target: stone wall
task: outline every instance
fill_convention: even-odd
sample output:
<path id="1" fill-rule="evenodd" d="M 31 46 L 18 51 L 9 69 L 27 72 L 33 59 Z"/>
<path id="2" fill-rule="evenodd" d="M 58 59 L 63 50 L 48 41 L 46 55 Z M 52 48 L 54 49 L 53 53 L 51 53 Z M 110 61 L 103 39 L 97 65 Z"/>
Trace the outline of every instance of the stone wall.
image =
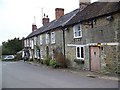
<path id="1" fill-rule="evenodd" d="M 93 27 L 90 26 L 92 25 L 88 25 L 88 22 L 85 22 L 81 23 L 82 31 L 82 38 L 76 39 L 74 39 L 73 28 L 73 26 L 69 27 L 67 31 L 65 31 L 65 35 L 66 39 L 65 38 L 66 44 L 66 56 L 71 62 L 71 67 L 82 69 L 83 68 L 87 70 L 90 70 L 90 62 L 89 45 L 86 44 L 93 43 L 118 43 L 120 40 L 120 13 L 119 13 L 112 15 L 113 17 L 114 18 L 110 21 L 109 21 L 105 18 L 108 16 L 106 16 L 99 18 L 96 19 L 94 25 L 93 23 Z M 119 59 L 120 61 L 120 44 L 118 48 L 118 45 L 101 45 L 100 48 L 100 52 L 101 72 L 105 73 L 109 73 L 112 74 L 116 73 L 118 62 Z M 76 57 L 76 49 L 75 45 L 85 45 L 85 55 L 84 64 L 79 64 L 73 61 Z M 70 45 L 71 43 L 72 45 L 71 47 Z M 69 47 L 68 45 L 69 44 Z"/>

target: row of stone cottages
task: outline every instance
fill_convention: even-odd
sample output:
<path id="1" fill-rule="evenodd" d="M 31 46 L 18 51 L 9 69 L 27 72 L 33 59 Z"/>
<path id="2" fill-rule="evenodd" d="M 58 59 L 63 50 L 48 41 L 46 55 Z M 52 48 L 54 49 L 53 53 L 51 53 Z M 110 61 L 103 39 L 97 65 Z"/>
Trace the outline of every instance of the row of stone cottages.
<path id="1" fill-rule="evenodd" d="M 64 9 L 60 8 L 56 8 L 55 11 L 56 19 L 50 22 L 48 17 L 44 17 L 43 20 L 43 26 L 37 29 L 37 27 L 34 23 L 32 26 L 32 33 L 31 33 L 25 38 L 24 43 L 25 48 L 29 50 L 30 56 L 30 58 L 39 59 L 43 59 L 48 56 L 52 58 L 53 60 L 55 57 L 55 53 L 59 54 L 63 53 L 62 54 L 70 63 L 69 62 L 69 67 L 80 69 L 83 69 L 93 71 L 105 72 L 112 73 L 116 73 L 118 69 L 118 66 L 119 54 L 120 27 L 120 2 L 97 2 L 91 3 L 87 2 L 84 2 L 80 3 L 80 8 L 73 11 L 64 15 Z"/>

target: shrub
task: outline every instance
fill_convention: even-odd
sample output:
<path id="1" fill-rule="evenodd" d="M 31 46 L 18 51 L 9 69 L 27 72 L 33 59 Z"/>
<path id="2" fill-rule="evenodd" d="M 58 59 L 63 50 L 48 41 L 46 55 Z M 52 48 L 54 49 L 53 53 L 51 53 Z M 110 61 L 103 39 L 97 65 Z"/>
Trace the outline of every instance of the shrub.
<path id="1" fill-rule="evenodd" d="M 56 61 L 58 65 L 62 68 L 67 68 L 67 59 L 65 59 L 62 53 L 60 53 L 56 55 L 55 58 Z"/>
<path id="2" fill-rule="evenodd" d="M 32 62 L 33 60 L 33 58 L 30 58 L 29 61 Z"/>
<path id="3" fill-rule="evenodd" d="M 52 66 L 54 68 L 58 68 L 59 66 L 55 60 L 50 60 L 50 64 L 49 62 L 50 66 Z"/>
<path id="4" fill-rule="evenodd" d="M 53 49 L 54 57 L 55 61 L 56 60 L 57 65 L 58 65 L 62 68 L 67 68 L 68 66 L 68 61 L 64 56 L 60 47 L 58 47 L 56 48 Z"/>
<path id="5" fill-rule="evenodd" d="M 38 59 L 36 60 L 38 64 L 40 63 L 40 59 Z"/>
<path id="6" fill-rule="evenodd" d="M 49 66 L 50 60 L 50 59 L 51 58 L 47 57 L 43 60 L 43 64 L 47 64 L 45 65 Z"/>

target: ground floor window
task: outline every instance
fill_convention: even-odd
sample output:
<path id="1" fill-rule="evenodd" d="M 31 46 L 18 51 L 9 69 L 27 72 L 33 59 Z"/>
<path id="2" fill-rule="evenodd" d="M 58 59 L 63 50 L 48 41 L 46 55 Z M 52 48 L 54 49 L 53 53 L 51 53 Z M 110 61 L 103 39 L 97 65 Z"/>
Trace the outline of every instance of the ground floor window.
<path id="1" fill-rule="evenodd" d="M 43 50 L 40 50 L 40 58 L 43 59 Z"/>
<path id="2" fill-rule="evenodd" d="M 76 46 L 76 58 L 79 59 L 84 59 L 84 46 Z"/>

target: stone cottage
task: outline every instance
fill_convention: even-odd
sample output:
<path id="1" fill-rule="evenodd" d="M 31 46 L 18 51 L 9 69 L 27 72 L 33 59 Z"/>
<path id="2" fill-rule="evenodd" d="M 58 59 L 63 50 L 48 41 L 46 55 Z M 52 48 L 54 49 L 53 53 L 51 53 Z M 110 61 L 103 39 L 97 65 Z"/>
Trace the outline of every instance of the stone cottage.
<path id="1" fill-rule="evenodd" d="M 116 73 L 118 69 L 119 54 L 119 49 L 120 49 L 119 45 L 120 33 L 120 2 L 96 2 L 91 4 L 88 2 L 84 2 L 86 3 L 80 3 L 80 9 L 77 9 L 71 12 L 64 15 L 64 9 L 60 8 L 56 8 L 55 12 L 56 16 L 56 19 L 50 22 L 48 17 L 44 17 L 43 20 L 43 26 L 37 29 L 36 25 L 32 25 L 33 29 L 33 32 L 26 37 L 25 42 L 25 48 L 29 49 L 30 53 L 30 58 L 39 59 L 45 59 L 43 58 L 50 56 L 53 60 L 54 58 L 54 53 L 56 49 L 59 54 L 60 54 L 61 52 L 64 57 L 70 61 L 69 67 L 77 68 L 79 69 L 83 69 L 100 72 Z"/>
<path id="2" fill-rule="evenodd" d="M 85 69 L 93 71 L 102 72 L 112 73 L 112 74 L 117 72 L 118 70 L 119 52 L 120 48 L 119 50 L 120 31 L 120 2 L 96 2 L 87 6 L 85 9 L 80 12 L 67 23 L 66 26 L 68 29 L 69 30 L 65 31 L 66 38 L 65 39 L 66 56 L 71 62 L 72 67 L 76 67 L 80 69 Z"/>

